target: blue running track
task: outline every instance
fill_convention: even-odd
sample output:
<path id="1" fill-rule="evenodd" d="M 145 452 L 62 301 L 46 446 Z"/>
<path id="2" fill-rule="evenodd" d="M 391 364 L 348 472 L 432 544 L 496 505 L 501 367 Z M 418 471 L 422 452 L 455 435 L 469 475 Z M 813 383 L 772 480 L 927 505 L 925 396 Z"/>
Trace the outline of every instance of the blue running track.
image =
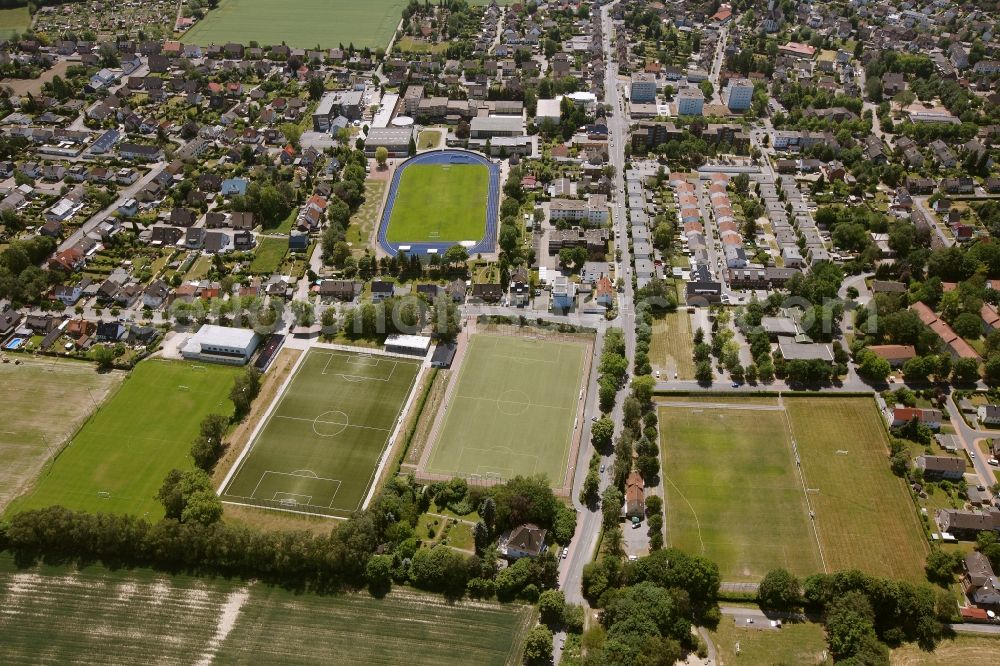
<path id="1" fill-rule="evenodd" d="M 387 240 L 387 232 L 395 201 L 401 176 L 410 165 L 482 164 L 489 169 L 488 194 L 486 213 L 485 236 L 468 249 L 469 255 L 473 256 L 478 253 L 490 253 L 495 251 L 499 216 L 500 167 L 494 162 L 479 154 L 462 150 L 449 149 L 440 151 L 426 152 L 413 157 L 400 164 L 393 176 L 378 230 L 378 243 L 380 248 L 390 256 L 397 256 L 400 245 L 410 245 L 410 254 L 427 254 L 428 250 L 435 249 L 441 254 L 457 242 L 410 242 L 392 243 Z"/>

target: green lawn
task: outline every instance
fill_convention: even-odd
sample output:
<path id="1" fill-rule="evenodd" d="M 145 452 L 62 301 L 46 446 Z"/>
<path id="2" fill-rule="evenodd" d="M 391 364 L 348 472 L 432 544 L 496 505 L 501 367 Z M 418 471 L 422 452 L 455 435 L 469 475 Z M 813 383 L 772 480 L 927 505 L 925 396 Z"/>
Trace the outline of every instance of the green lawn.
<path id="1" fill-rule="evenodd" d="M 439 143 L 441 139 L 441 131 L 437 130 L 424 130 L 419 133 L 418 140 L 418 149 L 430 149 L 436 147 Z"/>
<path id="2" fill-rule="evenodd" d="M 170 576 L 142 569 L 112 571 L 98 565 L 77 569 L 46 566 L 18 571 L 9 555 L 0 555 L 1 663 L 12 666 L 43 663 L 123 663 L 190 664 L 196 663 L 337 664 L 477 664 L 483 666 L 518 664 L 522 644 L 533 618 L 531 606 L 450 601 L 400 588 L 381 600 L 362 593 L 322 596 L 237 581 Z"/>
<path id="3" fill-rule="evenodd" d="M 351 244 L 352 250 L 356 255 L 362 255 L 372 237 L 373 231 L 378 223 L 378 215 L 381 207 L 386 185 L 385 180 L 365 180 L 365 186 L 364 201 L 351 217 L 346 234 L 346 241 Z"/>
<path id="4" fill-rule="evenodd" d="M 5 38 L 9 38 L 16 33 L 19 34 L 27 30 L 31 24 L 31 18 L 28 7 L 25 6 L 11 9 L 0 9 L 0 37 Z"/>
<path id="5" fill-rule="evenodd" d="M 310 48 L 332 48 L 353 43 L 357 47 L 386 47 L 400 21 L 402 9 L 406 6 L 406 0 L 369 0 L 365 2 L 350 2 L 346 0 L 285 0 L 281 2 L 270 0 L 221 0 L 219 8 L 208 12 L 205 18 L 183 36 L 183 42 L 206 46 L 211 43 L 222 44 L 233 41 L 245 44 L 253 40 L 265 45 L 285 43 L 291 47 Z"/>
<path id="6" fill-rule="evenodd" d="M 488 168 L 480 164 L 427 165 L 416 164 L 407 167 L 401 176 L 387 232 L 387 241 L 396 243 L 417 242 L 443 242 L 478 241 L 485 235 L 489 174 Z"/>
<path id="7" fill-rule="evenodd" d="M 889 468 L 887 435 L 873 400 L 869 398 L 792 398 L 785 401 L 799 450 L 806 482 L 811 491 L 810 497 L 829 570 L 857 568 L 872 574 L 916 581 L 924 581 L 923 566 L 928 547 L 916 510 L 903 480 L 894 476 Z"/>
<path id="8" fill-rule="evenodd" d="M 201 421 L 209 413 L 231 414 L 232 408 L 228 395 L 238 368 L 153 359 L 139 363 L 120 388 L 86 424 L 44 473 L 33 490 L 11 504 L 8 513 L 58 504 L 72 509 L 143 515 L 147 513 L 154 519 L 162 516 L 162 508 L 154 497 L 170 468 L 193 468 L 189 452 Z"/>
<path id="9" fill-rule="evenodd" d="M 735 626 L 733 617 L 723 616 L 718 626 L 710 635 L 717 650 L 718 666 L 769 666 L 773 664 L 803 665 L 832 663 L 832 659 L 824 660 L 823 656 L 827 651 L 825 632 L 822 624 L 784 622 L 780 630 L 766 630 Z M 739 646 L 739 655 L 735 654 L 737 642 Z"/>
<path id="10" fill-rule="evenodd" d="M 44 464 L 83 423 L 87 417 L 124 378 L 124 372 L 98 373 L 93 364 L 75 361 L 63 361 L 53 358 L 37 360 L 19 355 L 20 365 L 12 363 L 0 364 L 0 385 L 18 388 L 7 392 L 0 404 L 0 512 L 19 494 L 27 490 Z"/>
<path id="11" fill-rule="evenodd" d="M 677 372 L 677 378 L 683 380 L 694 378 L 693 341 L 689 316 L 686 312 L 676 311 L 654 320 L 652 337 L 649 353 L 649 360 L 654 369 L 660 370 L 670 380 Z"/>
<path id="12" fill-rule="evenodd" d="M 499 475 L 505 479 L 517 475 L 545 474 L 555 488 L 563 485 L 579 402 L 586 346 L 578 343 L 479 334 L 472 337 L 453 390 L 440 437 L 434 445 L 425 471 L 445 475 Z"/>
<path id="13" fill-rule="evenodd" d="M 270 275 L 275 272 L 281 265 L 284 258 L 288 251 L 288 238 L 262 237 L 259 241 L 256 249 L 254 258 L 249 267 L 250 273 Z"/>
<path id="14" fill-rule="evenodd" d="M 327 515 L 348 515 L 359 508 L 373 480 L 374 473 L 419 369 L 419 362 L 390 357 L 366 356 L 345 352 L 315 349 L 309 352 L 245 457 L 224 484 L 223 501 Z"/>
<path id="15" fill-rule="evenodd" d="M 659 416 L 667 521 L 668 544 L 691 553 L 703 554 L 718 563 L 724 581 L 759 580 L 770 568 L 783 567 L 800 576 L 822 571 L 817 545 L 810 527 L 803 489 L 798 478 L 783 414 L 779 409 L 748 409 L 673 407 L 660 407 Z"/>

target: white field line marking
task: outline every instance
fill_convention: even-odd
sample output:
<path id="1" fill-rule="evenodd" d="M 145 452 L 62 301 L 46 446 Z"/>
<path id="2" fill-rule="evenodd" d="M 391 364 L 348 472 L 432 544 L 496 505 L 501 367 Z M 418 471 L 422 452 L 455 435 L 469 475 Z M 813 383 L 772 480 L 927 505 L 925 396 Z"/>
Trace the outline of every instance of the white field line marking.
<path id="1" fill-rule="evenodd" d="M 391 429 L 359 425 L 351 424 L 343 424 L 338 422 L 304 418 L 281 415 L 276 415 L 272 418 L 281 419 L 285 419 L 310 422 L 311 423 L 322 423 L 334 425 L 343 425 L 349 428 L 359 428 L 387 432 L 391 432 Z"/>

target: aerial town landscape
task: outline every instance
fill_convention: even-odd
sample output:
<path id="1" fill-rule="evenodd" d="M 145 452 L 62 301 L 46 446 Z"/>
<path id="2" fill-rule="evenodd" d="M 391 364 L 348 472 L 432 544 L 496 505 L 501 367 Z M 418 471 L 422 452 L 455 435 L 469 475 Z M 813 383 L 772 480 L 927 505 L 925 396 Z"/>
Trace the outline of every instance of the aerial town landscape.
<path id="1" fill-rule="evenodd" d="M 1000 242 L 1000 0 L 858 0 L 0 0 L 0 626 L 0 663 L 644 665 L 1000 664 Z"/>

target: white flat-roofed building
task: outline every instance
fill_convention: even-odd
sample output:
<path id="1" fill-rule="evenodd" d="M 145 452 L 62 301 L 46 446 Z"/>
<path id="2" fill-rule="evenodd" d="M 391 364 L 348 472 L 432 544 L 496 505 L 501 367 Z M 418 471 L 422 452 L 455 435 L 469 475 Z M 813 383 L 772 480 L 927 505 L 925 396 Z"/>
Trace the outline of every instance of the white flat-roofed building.
<path id="1" fill-rule="evenodd" d="M 566 220 L 582 222 L 586 225 L 593 226 L 603 225 L 608 218 L 607 198 L 603 195 L 591 195 L 588 201 L 560 198 L 552 199 L 550 203 L 550 217 L 551 221 Z"/>
<path id="2" fill-rule="evenodd" d="M 431 338 L 427 336 L 413 335 L 389 335 L 385 341 L 385 350 L 389 352 L 420 356 L 426 355 L 429 350 L 431 343 Z"/>
<path id="3" fill-rule="evenodd" d="M 410 141 L 413 136 L 413 127 L 382 127 L 370 129 L 366 139 L 364 153 L 369 157 L 374 157 L 378 147 L 386 147 L 389 157 L 406 157 L 409 152 Z"/>
<path id="4" fill-rule="evenodd" d="M 525 135 L 525 127 L 523 118 L 515 116 L 478 116 L 471 119 L 470 130 L 470 136 L 474 139 L 482 139 L 505 136 L 510 137 Z"/>
<path id="5" fill-rule="evenodd" d="M 751 107 L 752 100 L 754 89 L 753 84 L 749 79 L 743 78 L 730 80 L 725 90 L 725 95 L 727 106 L 730 110 L 745 110 Z"/>
<path id="6" fill-rule="evenodd" d="M 679 90 L 676 95 L 677 105 L 677 115 L 682 115 L 699 116 L 703 115 L 704 98 L 704 94 L 699 88 L 691 87 L 684 87 Z"/>
<path id="7" fill-rule="evenodd" d="M 188 360 L 195 360 L 234 365 L 242 365 L 246 364 L 257 347 L 259 340 L 258 334 L 253 330 L 205 324 L 193 335 L 187 340 L 181 351 L 184 358 Z"/>
<path id="8" fill-rule="evenodd" d="M 546 120 L 550 120 L 555 123 L 559 123 L 561 119 L 561 104 L 559 99 L 538 99 L 537 104 L 535 120 L 536 124 L 540 124 Z"/>

